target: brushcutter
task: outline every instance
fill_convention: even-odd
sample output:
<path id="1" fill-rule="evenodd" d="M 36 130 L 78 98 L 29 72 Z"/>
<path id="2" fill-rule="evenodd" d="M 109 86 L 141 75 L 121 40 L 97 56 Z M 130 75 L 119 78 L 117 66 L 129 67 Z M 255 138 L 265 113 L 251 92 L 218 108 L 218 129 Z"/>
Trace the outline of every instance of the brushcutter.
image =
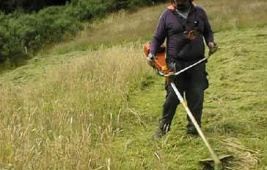
<path id="1" fill-rule="evenodd" d="M 151 62 L 149 62 L 149 65 L 153 67 L 157 72 L 160 76 L 168 77 L 173 76 L 177 76 L 182 73 L 199 64 L 207 60 L 210 56 L 209 54 L 209 57 L 205 57 L 202 59 L 201 59 L 195 63 L 179 71 L 174 73 L 169 71 L 165 60 L 165 46 L 163 45 L 161 45 L 159 51 L 158 49 L 158 53 L 156 55 L 156 59 Z M 144 49 L 144 50 L 146 57 L 148 57 L 150 44 L 145 44 Z"/>
<path id="2" fill-rule="evenodd" d="M 187 114 L 195 127 L 198 133 L 204 142 L 210 153 L 212 159 L 204 159 L 199 162 L 203 163 L 206 167 L 206 165 L 211 167 L 213 166 L 215 170 L 219 170 L 223 169 L 223 161 L 233 157 L 230 155 L 226 155 L 222 157 L 219 158 L 214 151 L 206 138 L 197 122 L 192 113 L 188 107 L 184 99 L 173 82 L 170 82 L 170 84 L 177 96 L 180 102 L 186 110 Z M 187 67 L 177 72 L 169 72 L 166 64 L 165 57 L 165 46 L 161 45 L 159 52 L 156 54 L 156 58 L 148 63 L 158 72 L 159 75 L 169 78 L 167 77 L 173 76 L 177 76 L 182 73 L 195 66 L 207 60 L 209 58 L 207 57 L 206 57 Z M 149 51 L 149 44 L 144 45 L 144 51 L 146 56 L 148 57 Z"/>

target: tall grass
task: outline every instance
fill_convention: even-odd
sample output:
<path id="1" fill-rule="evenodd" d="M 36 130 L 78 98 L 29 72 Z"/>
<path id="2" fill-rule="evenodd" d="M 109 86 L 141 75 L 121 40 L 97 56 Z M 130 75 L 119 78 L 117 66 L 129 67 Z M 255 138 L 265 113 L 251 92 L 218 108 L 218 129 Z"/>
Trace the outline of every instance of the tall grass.
<path id="1" fill-rule="evenodd" d="M 9 66 L 7 65 L 18 67 L 31 53 L 35 54 L 36 51 L 46 47 L 47 45 L 61 42 L 67 39 L 67 37 L 72 37 L 76 35 L 76 33 L 83 29 L 83 23 L 98 18 L 102 18 L 109 14 L 109 13 L 117 11 L 121 9 L 136 9 L 141 6 L 152 4 L 152 1 L 148 0 L 134 0 L 130 1 L 120 0 L 105 1 L 99 0 L 79 0 L 75 1 L 71 1 L 64 6 L 59 7 L 51 6 L 36 12 L 37 13 L 25 14 L 18 8 L 23 8 L 23 2 L 17 3 L 19 2 L 4 3 L 4 5 L 16 8 L 18 9 L 12 13 L 6 14 L 0 12 L 0 37 L 1 41 L 0 46 L 0 66 Z"/>
<path id="2" fill-rule="evenodd" d="M 6 168 L 13 167 L 17 169 L 36 169 L 78 168 L 76 169 L 98 168 L 102 166 L 108 166 L 108 154 L 110 157 L 110 145 L 114 138 L 120 136 L 122 127 L 127 126 L 127 121 L 135 121 L 128 115 L 126 110 L 130 91 L 129 87 L 138 86 L 145 78 L 147 73 L 151 73 L 144 62 L 142 55 L 142 51 L 138 50 L 143 44 L 129 44 L 123 47 L 120 46 L 108 49 L 102 49 L 97 52 L 89 53 L 87 56 L 71 61 L 71 63 L 52 70 L 37 82 L 22 88 L 3 83 L 1 89 L 1 105 L 0 112 L 1 114 L 0 166 Z"/>
<path id="3" fill-rule="evenodd" d="M 267 5 L 266 1 L 262 0 L 251 1 L 247 0 L 242 1 L 236 0 L 228 0 L 210 1 L 212 0 L 204 1 L 197 1 L 197 4 L 198 3 L 206 9 L 213 27 L 216 32 L 219 31 L 230 30 L 234 29 L 254 27 L 254 28 L 267 26 L 266 25 L 266 20 L 267 18 L 266 13 Z"/>
<path id="4" fill-rule="evenodd" d="M 121 11 L 118 13 L 109 15 L 105 20 L 99 23 L 97 22 L 91 24 L 83 31 L 72 41 L 56 45 L 53 49 L 48 52 L 52 53 L 66 53 L 71 51 L 93 49 L 97 49 L 98 45 L 104 43 L 107 45 L 111 46 L 119 43 L 135 41 L 140 39 L 150 41 L 156 28 L 160 16 L 169 4 L 169 2 L 161 5 L 153 6 L 140 9 L 135 13 L 130 13 L 125 11 Z M 197 0 L 196 4 L 204 8 L 206 11 L 210 20 L 214 32 L 239 29 L 242 28 L 259 28 L 266 27 L 267 22 L 267 17 L 266 12 L 267 8 L 267 4 L 265 0 L 256 0 L 258 1 L 245 0 L 241 1 L 237 0 L 221 0 L 217 1 L 209 0 Z"/>

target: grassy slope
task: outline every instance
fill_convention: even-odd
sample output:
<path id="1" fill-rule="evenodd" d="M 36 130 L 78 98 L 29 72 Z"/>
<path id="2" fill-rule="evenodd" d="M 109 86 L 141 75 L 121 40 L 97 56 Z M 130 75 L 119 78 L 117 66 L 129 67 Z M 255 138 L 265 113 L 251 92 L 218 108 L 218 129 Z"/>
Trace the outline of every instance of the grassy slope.
<path id="1" fill-rule="evenodd" d="M 267 32 L 266 28 L 257 30 L 248 30 L 225 32 L 216 35 L 217 39 L 221 47 L 220 51 L 211 58 L 208 64 L 210 87 L 206 92 L 203 121 L 203 131 L 208 137 L 215 149 L 220 154 L 232 154 L 235 158 L 231 166 L 234 169 L 265 169 L 267 165 L 267 157 L 265 149 L 267 140 L 266 135 L 266 120 L 267 116 L 266 107 L 267 102 L 266 91 L 267 91 L 266 72 L 267 68 L 265 64 L 267 51 L 265 49 Z M 149 88 L 136 95 L 132 101 L 132 106 L 147 126 L 142 128 L 137 132 L 132 132 L 125 140 L 135 144 L 129 146 L 129 151 L 125 153 L 135 158 L 140 157 L 140 163 L 146 158 L 144 163 L 148 163 L 150 167 L 154 167 L 160 169 L 198 169 L 197 161 L 202 158 L 209 157 L 209 153 L 200 139 L 188 139 L 184 136 L 186 131 L 186 121 L 185 112 L 181 106 L 177 112 L 172 129 L 168 136 L 159 142 L 152 143 L 150 139 L 156 127 L 157 118 L 161 116 L 161 106 L 164 101 L 163 79 L 157 78 L 157 81 Z M 155 153 L 159 154 L 161 160 L 157 160 Z"/>
<path id="2" fill-rule="evenodd" d="M 184 110 L 180 107 L 177 112 L 171 132 L 164 138 L 156 142 L 150 140 L 157 125 L 157 120 L 161 114 L 161 106 L 164 101 L 164 91 L 162 78 L 154 75 L 150 68 L 145 64 L 142 51 L 143 44 L 149 40 L 155 27 L 159 14 L 167 4 L 156 7 L 141 9 L 136 13 L 129 15 L 124 12 L 110 17 L 103 22 L 93 25 L 88 32 L 84 32 L 71 42 L 59 45 L 50 50 L 37 56 L 25 66 L 1 75 L 0 80 L 1 96 L 0 167 L 36 169 L 44 168 L 59 169 L 163 169 L 199 169 L 198 160 L 209 156 L 208 152 L 200 138 L 188 138 L 184 135 L 186 120 Z M 212 22 L 216 26 L 216 30 L 220 30 L 223 25 L 231 29 L 254 23 L 258 24 L 261 28 L 238 29 L 216 33 L 216 39 L 221 49 L 210 60 L 208 64 L 210 87 L 206 92 L 204 112 L 203 129 L 215 150 L 220 154 L 229 153 L 235 156 L 234 160 L 229 166 L 233 169 L 266 169 L 267 156 L 266 149 L 266 106 L 267 102 L 266 93 L 266 41 L 267 31 L 264 25 L 263 9 L 267 9 L 265 4 L 258 0 L 256 7 L 248 3 L 250 9 L 258 12 L 254 20 L 242 21 L 243 15 L 239 15 L 240 12 L 234 10 L 239 3 L 233 1 L 233 8 L 221 11 L 222 17 L 213 18 L 218 10 L 214 7 L 223 6 L 223 0 L 218 4 L 212 1 L 201 2 L 211 13 Z M 230 20 L 227 13 L 234 15 L 237 22 Z M 138 20 L 142 15 L 151 16 Z M 135 21 L 135 24 L 125 24 L 129 21 Z M 111 36 L 109 30 L 116 30 Z M 133 33 L 138 38 L 130 38 Z M 116 42 L 113 48 L 111 42 Z M 144 31 L 139 31 L 141 26 Z"/>

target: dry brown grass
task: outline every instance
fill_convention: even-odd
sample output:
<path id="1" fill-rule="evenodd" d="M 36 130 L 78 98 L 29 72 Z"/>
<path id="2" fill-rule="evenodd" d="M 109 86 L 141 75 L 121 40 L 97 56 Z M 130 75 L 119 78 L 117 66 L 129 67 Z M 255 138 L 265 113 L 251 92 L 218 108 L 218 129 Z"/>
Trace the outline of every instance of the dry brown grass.
<path id="1" fill-rule="evenodd" d="M 199 0 L 199 4 L 205 8 L 206 9 L 210 19 L 212 25 L 215 31 L 231 30 L 232 29 L 252 27 L 261 27 L 265 25 L 266 25 L 267 15 L 266 16 L 267 5 L 266 1 L 262 0 L 253 1 L 247 0 L 240 1 L 238 0 L 223 0 L 215 1 Z"/>
<path id="2" fill-rule="evenodd" d="M 138 12 L 132 13 L 127 12 L 123 10 L 117 13 L 109 15 L 108 17 L 103 20 L 97 21 L 88 25 L 84 31 L 80 32 L 76 38 L 70 42 L 60 44 L 55 46 L 50 53 L 62 51 L 68 50 L 65 48 L 84 49 L 88 49 L 89 47 L 93 48 L 100 44 L 114 44 L 132 41 L 138 41 L 136 40 L 151 38 L 157 24 L 157 22 L 162 11 L 166 8 L 166 4 L 158 6 L 154 6 L 147 8 L 139 9 Z"/>
<path id="3" fill-rule="evenodd" d="M 76 38 L 69 42 L 58 44 L 48 53 L 66 53 L 70 51 L 81 50 L 94 49 L 101 44 L 107 44 L 111 46 L 115 44 L 121 43 L 129 41 L 144 40 L 150 41 L 156 28 L 161 13 L 165 10 L 169 3 L 165 3 L 157 6 L 152 6 L 148 8 L 143 8 L 134 13 L 130 13 L 125 11 L 121 11 L 117 13 L 112 14 L 102 21 L 96 21 L 89 24 L 84 31 L 80 32 Z M 267 9 L 267 4 L 265 0 L 258 0 L 254 1 L 248 0 L 220 0 L 216 1 L 212 0 L 196 0 L 197 5 L 201 6 L 206 10 L 213 28 L 214 32 L 242 28 L 255 27 L 255 29 L 266 26 L 267 17 L 266 13 Z"/>

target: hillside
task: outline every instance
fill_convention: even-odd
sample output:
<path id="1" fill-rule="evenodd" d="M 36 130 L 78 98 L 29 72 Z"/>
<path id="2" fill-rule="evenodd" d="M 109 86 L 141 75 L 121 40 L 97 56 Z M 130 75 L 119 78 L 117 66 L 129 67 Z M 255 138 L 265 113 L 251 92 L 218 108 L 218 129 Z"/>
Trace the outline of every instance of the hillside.
<path id="1" fill-rule="evenodd" d="M 0 169 L 156 169 L 179 169 L 183 170 L 202 169 L 198 161 L 209 156 L 208 151 L 200 138 L 188 138 L 185 134 L 186 116 L 183 108 L 179 107 L 176 114 L 171 132 L 165 137 L 158 141 L 151 140 L 161 114 L 161 110 L 165 95 L 163 78 L 156 75 L 146 63 L 143 52 L 143 45 L 150 41 L 161 13 L 168 4 L 164 4 L 157 6 L 143 8 L 134 13 L 123 11 L 111 15 L 105 19 L 92 24 L 71 41 L 59 44 L 49 49 L 44 49 L 24 66 L 2 73 L 0 77 Z M 217 2 L 210 0 L 199 0 L 198 3 L 207 9 L 216 33 L 215 38 L 220 47 L 219 51 L 210 58 L 207 67 L 209 74 L 210 87 L 205 94 L 203 122 L 203 131 L 218 154 L 230 154 L 234 156 L 234 160 L 227 165 L 226 169 L 254 169 L 265 170 L 267 166 L 267 155 L 266 151 L 267 135 L 267 113 L 266 109 L 267 101 L 267 68 L 266 64 L 267 60 L 267 41 L 266 14 L 267 4 L 264 0 L 253 3 L 247 0 L 244 4 L 238 4 L 238 1 L 231 1 L 226 0 Z M 231 4 L 231 8 L 225 9 L 225 4 Z M 221 11 L 220 15 L 215 15 L 221 8 L 226 10 Z M 257 11 L 253 18 L 249 13 Z"/>

